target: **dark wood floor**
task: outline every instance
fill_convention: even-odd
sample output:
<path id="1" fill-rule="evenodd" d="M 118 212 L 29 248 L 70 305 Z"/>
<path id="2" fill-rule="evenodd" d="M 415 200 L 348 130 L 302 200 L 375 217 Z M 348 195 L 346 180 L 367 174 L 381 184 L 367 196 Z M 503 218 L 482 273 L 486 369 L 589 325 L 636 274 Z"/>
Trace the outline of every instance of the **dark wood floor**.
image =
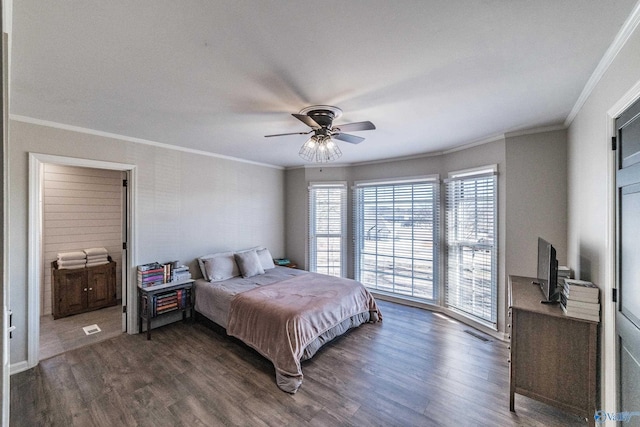
<path id="1" fill-rule="evenodd" d="M 384 321 L 380 324 L 366 324 L 326 346 L 311 360 L 303 363 L 304 382 L 297 394 L 289 395 L 276 387 L 273 366 L 251 349 L 199 323 L 180 322 L 154 330 L 151 341 L 146 341 L 144 335 L 123 335 L 41 361 L 37 368 L 11 376 L 11 426 L 114 426 L 240 425 L 257 426 L 274 425 L 325 426 L 340 425 L 369 426 L 510 426 L 556 426 L 587 425 L 585 421 L 524 397 L 516 396 L 516 414 L 509 411 L 507 345 L 497 340 L 484 341 L 466 332 L 471 328 L 423 310 L 380 301 Z"/>

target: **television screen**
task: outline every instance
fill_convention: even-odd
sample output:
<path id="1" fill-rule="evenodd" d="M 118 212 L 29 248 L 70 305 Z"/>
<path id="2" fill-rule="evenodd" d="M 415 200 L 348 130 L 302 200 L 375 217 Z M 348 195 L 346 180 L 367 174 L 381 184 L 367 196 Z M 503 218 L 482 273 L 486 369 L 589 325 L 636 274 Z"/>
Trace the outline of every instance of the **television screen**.
<path id="1" fill-rule="evenodd" d="M 541 302 L 555 302 L 557 299 L 556 289 L 557 285 L 557 266 L 558 266 L 555 249 L 550 243 L 539 237 L 538 240 L 538 256 L 537 277 L 537 281 L 543 294 L 544 300 Z"/>

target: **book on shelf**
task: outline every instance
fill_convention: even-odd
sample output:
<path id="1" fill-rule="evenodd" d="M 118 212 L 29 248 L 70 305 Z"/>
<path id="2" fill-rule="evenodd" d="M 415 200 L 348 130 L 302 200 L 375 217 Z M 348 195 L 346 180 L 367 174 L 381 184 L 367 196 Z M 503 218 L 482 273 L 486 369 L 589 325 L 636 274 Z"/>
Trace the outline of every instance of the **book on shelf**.
<path id="1" fill-rule="evenodd" d="M 183 281 L 191 279 L 191 274 L 187 265 L 181 265 L 174 267 L 176 261 L 163 264 L 156 262 L 154 262 L 137 266 L 137 282 L 140 289 L 167 283 Z"/>
<path id="2" fill-rule="evenodd" d="M 594 314 L 598 314 L 600 311 L 600 304 L 597 302 L 589 302 L 579 301 L 568 299 L 564 294 L 560 294 L 560 302 L 565 308 L 579 311 L 583 311 Z"/>
<path id="3" fill-rule="evenodd" d="M 588 294 L 572 292 L 570 295 L 563 289 L 560 295 L 573 301 L 578 301 L 590 303 L 599 303 L 599 294 Z"/>
<path id="4" fill-rule="evenodd" d="M 596 322 L 600 321 L 599 313 L 594 314 L 581 312 L 583 311 L 569 309 L 562 304 L 560 304 L 563 311 L 568 317 L 578 318 L 583 320 L 587 320 Z"/>
<path id="5" fill-rule="evenodd" d="M 599 290 L 598 286 L 589 281 L 580 280 L 576 279 L 565 279 L 565 283 L 564 286 L 567 293 L 575 292 L 578 293 L 599 294 Z"/>
<path id="6" fill-rule="evenodd" d="M 565 266 L 559 266 L 557 272 L 557 282 L 558 286 L 563 286 L 564 284 L 565 279 L 570 279 L 572 275 L 571 269 L 569 267 Z"/>
<path id="7" fill-rule="evenodd" d="M 163 268 L 162 264 L 161 264 L 157 262 L 153 262 L 151 263 L 139 265 L 138 266 L 137 268 L 139 272 L 144 272 L 162 270 Z"/>

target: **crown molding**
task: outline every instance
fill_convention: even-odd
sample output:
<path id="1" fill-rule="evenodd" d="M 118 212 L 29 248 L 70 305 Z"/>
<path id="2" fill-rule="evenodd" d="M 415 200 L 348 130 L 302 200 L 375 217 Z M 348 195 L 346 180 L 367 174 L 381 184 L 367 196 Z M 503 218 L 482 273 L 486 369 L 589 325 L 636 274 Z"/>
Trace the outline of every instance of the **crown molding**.
<path id="1" fill-rule="evenodd" d="M 586 102 L 589 97 L 599 82 L 633 33 L 640 22 L 640 0 L 636 5 L 607 50 L 589 79 L 565 121 L 565 127 L 569 127 Z"/>
<path id="2" fill-rule="evenodd" d="M 565 130 L 568 128 L 563 125 L 554 125 L 556 126 L 551 126 L 536 128 L 517 131 L 509 132 L 505 133 L 505 138 L 517 137 L 522 136 L 531 135 L 541 133 Z"/>
<path id="3" fill-rule="evenodd" d="M 198 150 L 149 140 L 122 135 L 86 128 L 24 116 L 11 114 L 9 118 L 15 121 L 38 125 L 58 129 L 114 139 L 161 148 L 183 152 L 193 154 L 233 161 L 282 170 L 285 168 L 280 166 L 257 162 L 230 156 L 222 155 L 202 150 Z"/>

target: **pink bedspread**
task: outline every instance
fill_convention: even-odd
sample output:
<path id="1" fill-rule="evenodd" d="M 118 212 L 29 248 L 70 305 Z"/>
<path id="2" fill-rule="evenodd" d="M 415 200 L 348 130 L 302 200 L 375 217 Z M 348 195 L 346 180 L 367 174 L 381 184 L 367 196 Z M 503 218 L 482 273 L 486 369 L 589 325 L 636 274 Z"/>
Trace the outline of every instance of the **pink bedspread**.
<path id="1" fill-rule="evenodd" d="M 364 313 L 371 312 L 371 321 L 378 321 L 382 318 L 374 298 L 362 284 L 353 280 L 312 273 L 308 273 L 273 284 L 259 287 L 236 295 L 231 302 L 227 333 L 238 338 L 255 349 L 272 362 L 276 369 L 276 378 L 278 386 L 285 391 L 295 393 L 301 384 L 303 376 L 300 363 L 305 347 L 321 334 L 353 316 Z"/>

